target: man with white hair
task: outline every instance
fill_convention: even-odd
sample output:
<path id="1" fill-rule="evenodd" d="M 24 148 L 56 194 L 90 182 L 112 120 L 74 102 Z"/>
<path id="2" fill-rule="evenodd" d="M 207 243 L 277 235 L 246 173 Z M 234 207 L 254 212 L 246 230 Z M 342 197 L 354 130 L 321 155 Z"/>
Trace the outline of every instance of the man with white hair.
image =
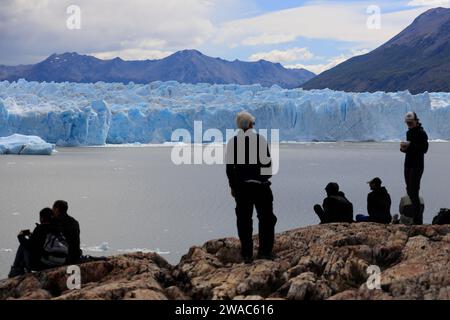
<path id="1" fill-rule="evenodd" d="M 415 224 L 423 224 L 423 211 L 421 211 L 421 202 L 419 193 L 421 180 L 424 170 L 424 156 L 427 152 L 429 147 L 428 137 L 419 120 L 415 112 L 408 112 L 405 117 L 405 122 L 408 128 L 407 135 L 407 141 L 401 143 L 400 148 L 401 152 L 405 153 L 404 173 L 407 192 L 414 208 L 412 219 Z"/>
<path id="2" fill-rule="evenodd" d="M 231 191 L 231 195 L 235 198 L 236 204 L 237 227 L 241 245 L 241 253 L 245 263 L 250 263 L 253 259 L 253 209 L 256 208 L 259 224 L 259 242 L 258 259 L 268 259 L 273 260 L 274 256 L 272 252 L 274 243 L 275 231 L 275 226 L 277 219 L 273 212 L 273 196 L 270 185 L 271 171 L 271 159 L 267 141 L 264 137 L 256 133 L 253 129 L 255 123 L 255 119 L 249 112 L 241 112 L 237 114 L 236 123 L 239 129 L 238 134 L 227 143 L 226 171 Z"/>

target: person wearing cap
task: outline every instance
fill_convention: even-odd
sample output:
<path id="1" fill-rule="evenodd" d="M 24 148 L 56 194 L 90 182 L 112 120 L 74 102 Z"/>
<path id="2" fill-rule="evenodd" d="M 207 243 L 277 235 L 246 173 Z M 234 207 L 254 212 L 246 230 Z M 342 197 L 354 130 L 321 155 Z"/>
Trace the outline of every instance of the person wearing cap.
<path id="1" fill-rule="evenodd" d="M 392 221 L 391 210 L 391 198 L 386 188 L 382 186 L 382 182 L 380 178 L 377 177 L 368 182 L 371 191 L 368 195 L 367 200 L 367 206 L 368 216 L 362 215 L 356 215 L 356 222 L 374 222 L 384 224 L 388 224 Z"/>
<path id="2" fill-rule="evenodd" d="M 408 128 L 406 136 L 406 142 L 402 142 L 400 146 L 401 152 L 405 153 L 404 172 L 407 193 L 414 207 L 414 216 L 413 218 L 414 224 L 423 224 L 423 215 L 421 212 L 420 195 L 419 195 L 421 180 L 424 170 L 424 156 L 427 152 L 429 147 L 428 138 L 427 134 L 423 128 L 415 112 L 408 112 L 405 117 L 405 122 Z"/>
<path id="3" fill-rule="evenodd" d="M 325 189 L 327 196 L 324 200 L 321 207 L 318 203 L 314 207 L 314 211 L 319 217 L 321 224 L 329 223 L 346 222 L 350 223 L 353 222 L 353 204 L 346 198 L 344 193 L 339 190 L 339 185 L 334 182 L 329 182 Z"/>
<path id="4" fill-rule="evenodd" d="M 249 112 L 241 112 L 237 114 L 236 122 L 239 129 L 237 134 L 227 143 L 226 162 L 226 172 L 232 196 L 234 197 L 236 204 L 237 229 L 241 244 L 241 254 L 245 263 L 250 263 L 253 259 L 253 211 L 256 207 L 259 224 L 259 248 L 257 258 L 273 260 L 275 257 L 272 252 L 275 238 L 275 227 L 277 219 L 273 212 L 273 197 L 270 180 L 272 164 L 268 144 L 265 138 L 254 131 L 255 118 Z"/>

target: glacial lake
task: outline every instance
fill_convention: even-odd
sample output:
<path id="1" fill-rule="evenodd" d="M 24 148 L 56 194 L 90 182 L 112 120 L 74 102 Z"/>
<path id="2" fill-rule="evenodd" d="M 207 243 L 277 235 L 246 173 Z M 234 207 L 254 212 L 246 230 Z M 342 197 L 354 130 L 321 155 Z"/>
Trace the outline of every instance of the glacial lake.
<path id="1" fill-rule="evenodd" d="M 236 236 L 234 201 L 231 197 L 223 165 L 174 165 L 171 160 L 171 147 L 163 146 L 143 147 L 105 147 L 59 148 L 54 156 L 0 156 L 0 278 L 6 277 L 18 246 L 16 235 L 20 229 L 33 229 L 40 209 L 50 206 L 56 198 L 69 201 L 69 213 L 79 220 L 81 227 L 81 240 L 85 254 L 96 255 L 113 255 L 137 250 L 158 251 L 171 263 L 176 264 L 189 247 L 215 238 Z M 337 181 L 354 205 L 356 214 L 365 212 L 368 189 L 367 181 L 377 175 L 381 178 L 391 194 L 393 201 L 392 212 L 397 213 L 400 198 L 405 192 L 403 177 L 403 155 L 399 151 L 398 143 L 313 143 L 309 144 L 284 144 L 280 146 L 280 168 L 278 174 L 272 177 L 275 213 L 278 217 L 277 232 L 318 223 L 318 218 L 313 214 L 312 207 L 315 203 L 321 203 L 324 196 L 324 187 L 330 181 Z M 432 143 L 426 159 L 426 166 L 421 193 L 426 201 L 425 222 L 429 224 L 440 207 L 450 207 L 450 144 L 445 142 Z"/>

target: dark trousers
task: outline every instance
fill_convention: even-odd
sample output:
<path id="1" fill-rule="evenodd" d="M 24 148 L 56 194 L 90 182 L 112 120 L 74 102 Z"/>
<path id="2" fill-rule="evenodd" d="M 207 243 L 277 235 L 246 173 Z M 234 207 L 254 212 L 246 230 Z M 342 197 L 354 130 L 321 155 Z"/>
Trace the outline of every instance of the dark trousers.
<path id="1" fill-rule="evenodd" d="M 357 216 L 356 214 L 355 221 L 358 222 L 370 222 L 370 217 L 362 214 L 358 214 Z"/>
<path id="2" fill-rule="evenodd" d="M 419 195 L 421 180 L 424 170 L 423 168 L 409 168 L 405 167 L 404 172 L 407 193 L 413 205 L 414 209 L 413 223 L 419 225 L 423 224 L 423 216 L 421 212 L 420 196 Z"/>
<path id="3" fill-rule="evenodd" d="M 18 249 L 17 250 L 14 262 L 10 272 L 9 276 L 12 277 L 23 274 L 32 270 L 31 254 L 29 250 L 22 245 L 19 245 Z"/>
<path id="4" fill-rule="evenodd" d="M 275 231 L 275 227 L 277 219 L 273 212 L 273 195 L 269 184 L 246 183 L 242 183 L 235 191 L 237 226 L 239 236 L 241 244 L 241 253 L 244 258 L 251 258 L 253 255 L 253 209 L 256 208 L 259 225 L 259 254 L 267 255 L 272 253 L 274 243 Z"/>

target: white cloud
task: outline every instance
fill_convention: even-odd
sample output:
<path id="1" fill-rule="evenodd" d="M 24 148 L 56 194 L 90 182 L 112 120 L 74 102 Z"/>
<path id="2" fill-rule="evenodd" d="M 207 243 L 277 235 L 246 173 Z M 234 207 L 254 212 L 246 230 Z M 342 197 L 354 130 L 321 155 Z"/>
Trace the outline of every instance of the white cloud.
<path id="1" fill-rule="evenodd" d="M 411 8 L 407 10 L 385 13 L 381 12 L 381 29 L 369 29 L 366 24 L 370 15 L 365 11 L 371 3 L 351 3 L 321 2 L 318 4 L 310 3 L 304 6 L 268 13 L 254 17 L 226 22 L 219 27 L 214 42 L 231 46 L 243 42 L 247 39 L 264 39 L 264 35 L 279 35 L 284 34 L 288 31 L 291 39 L 301 37 L 312 39 L 321 39 L 354 42 L 364 46 L 373 48 L 390 39 L 413 21 L 426 8 Z"/>
<path id="2" fill-rule="evenodd" d="M 344 54 L 338 55 L 340 56 L 333 57 L 327 60 L 326 63 L 320 64 L 311 64 L 305 65 L 306 64 L 301 64 L 285 65 L 286 68 L 296 69 L 303 68 L 312 72 L 318 75 L 319 74 L 336 66 L 352 57 L 368 53 L 370 50 L 365 49 L 361 50 L 352 50 L 351 53 L 346 55 Z"/>
<path id="3" fill-rule="evenodd" d="M 406 5 L 411 6 L 425 6 L 430 7 L 441 6 L 450 5 L 450 0 L 412 0 Z"/>
<path id="4" fill-rule="evenodd" d="M 207 42 L 214 34 L 215 28 L 210 18 L 215 0 L 186 0 L 182 1 L 174 0 L 111 0 L 105 1 L 77 0 L 76 4 L 81 8 L 81 30 L 70 30 L 66 28 L 66 20 L 69 16 L 66 12 L 67 7 L 74 2 L 70 0 L 2 0 L 2 8 L 0 12 L 0 41 L 1 63 L 12 63 L 29 62 L 37 57 L 42 58 L 54 52 L 75 51 L 82 53 L 87 53 L 124 52 L 132 56 L 160 51 L 165 52 L 200 46 Z"/>
<path id="5" fill-rule="evenodd" d="M 242 40 L 241 43 L 243 45 L 252 46 L 259 45 L 278 44 L 290 42 L 294 41 L 296 39 L 296 35 L 294 34 L 261 34 L 261 35 L 249 37 Z"/>
<path id="6" fill-rule="evenodd" d="M 249 61 L 257 61 L 262 59 L 273 62 L 289 62 L 303 60 L 307 60 L 312 58 L 315 56 L 306 48 L 299 48 L 292 48 L 285 50 L 273 50 L 269 52 L 261 52 L 253 54 L 249 57 Z"/>
<path id="7" fill-rule="evenodd" d="M 54 52 L 74 51 L 94 54 L 98 56 L 111 58 L 117 55 L 124 59 L 154 59 L 163 57 L 177 50 L 191 48 L 220 50 L 222 57 L 227 55 L 226 49 L 235 46 L 269 46 L 264 52 L 253 55 L 253 59 L 262 58 L 294 64 L 302 59 L 294 59 L 295 53 L 278 50 L 270 46 L 292 42 L 300 38 L 319 39 L 354 42 L 356 46 L 373 48 L 388 40 L 409 24 L 414 18 L 428 8 L 419 4 L 442 2 L 446 0 L 408 0 L 414 6 L 402 11 L 386 13 L 382 13 L 381 30 L 369 30 L 366 23 L 368 16 L 365 9 L 372 3 L 310 1 L 304 6 L 257 15 L 249 18 L 230 20 L 234 17 L 247 17 L 255 12 L 260 12 L 254 1 L 230 0 L 95 0 L 1 0 L 0 21 L 0 64 L 32 63 L 42 59 Z M 82 21 L 81 30 L 67 30 L 66 25 L 66 8 L 75 2 L 81 9 Z"/>

